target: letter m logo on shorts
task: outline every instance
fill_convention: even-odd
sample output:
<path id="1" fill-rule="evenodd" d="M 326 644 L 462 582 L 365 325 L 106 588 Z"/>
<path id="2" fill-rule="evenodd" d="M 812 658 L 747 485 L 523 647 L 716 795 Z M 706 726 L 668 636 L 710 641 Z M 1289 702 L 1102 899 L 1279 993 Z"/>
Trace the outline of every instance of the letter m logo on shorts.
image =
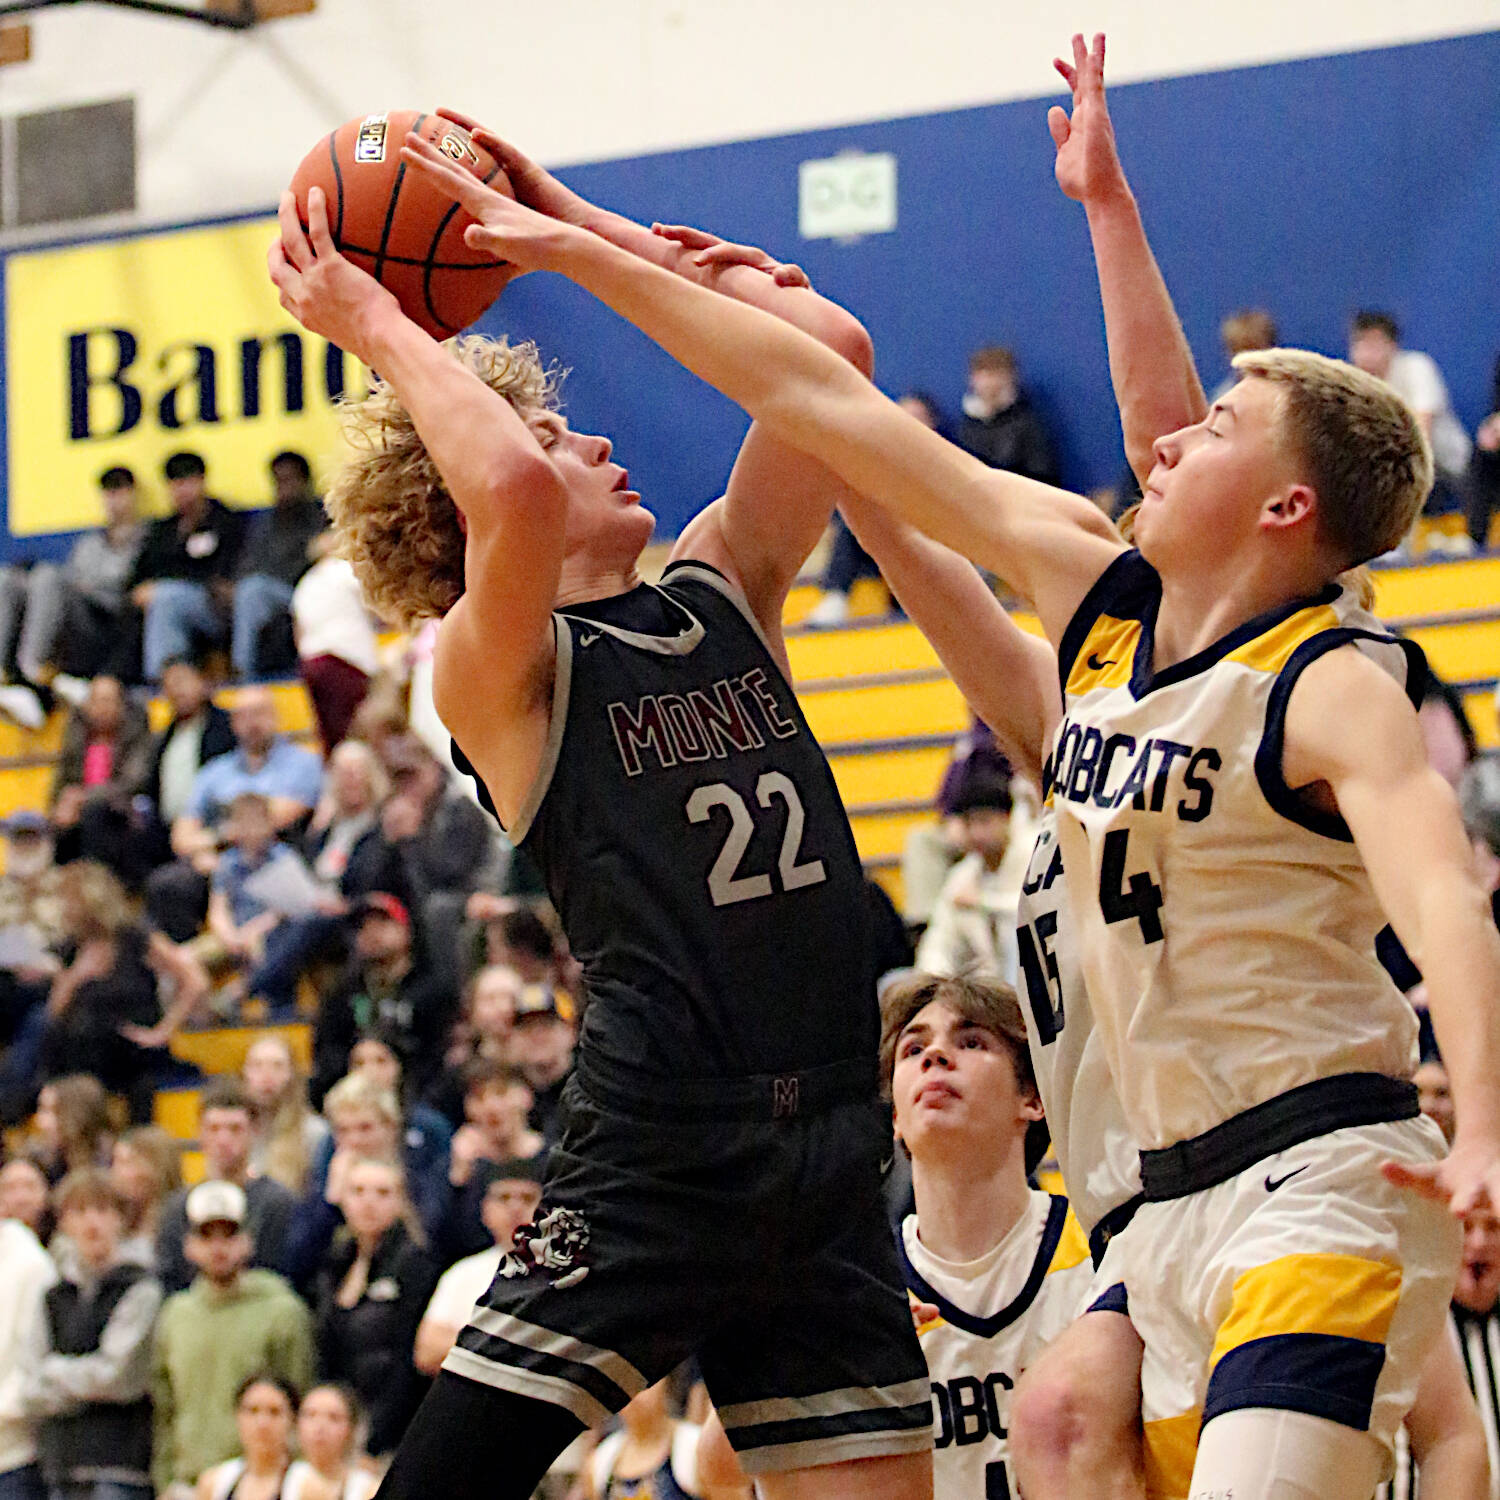
<path id="1" fill-rule="evenodd" d="M 777 1119 L 789 1118 L 797 1114 L 799 1106 L 799 1079 L 794 1075 L 774 1078 L 773 1083 L 773 1117 Z"/>

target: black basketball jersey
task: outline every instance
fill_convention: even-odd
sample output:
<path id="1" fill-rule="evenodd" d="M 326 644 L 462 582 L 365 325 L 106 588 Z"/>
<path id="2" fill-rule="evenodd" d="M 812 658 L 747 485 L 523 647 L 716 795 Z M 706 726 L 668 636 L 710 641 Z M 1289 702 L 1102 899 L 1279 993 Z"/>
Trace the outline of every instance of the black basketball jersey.
<path id="1" fill-rule="evenodd" d="M 660 583 L 553 614 L 557 653 L 551 727 L 538 777 L 509 835 L 537 864 L 583 973 L 588 1000 L 582 1042 L 584 1054 L 648 1079 L 777 1075 L 876 1054 L 878 1027 L 863 871 L 833 774 L 746 603 L 724 576 L 702 562 L 670 565 Z"/>

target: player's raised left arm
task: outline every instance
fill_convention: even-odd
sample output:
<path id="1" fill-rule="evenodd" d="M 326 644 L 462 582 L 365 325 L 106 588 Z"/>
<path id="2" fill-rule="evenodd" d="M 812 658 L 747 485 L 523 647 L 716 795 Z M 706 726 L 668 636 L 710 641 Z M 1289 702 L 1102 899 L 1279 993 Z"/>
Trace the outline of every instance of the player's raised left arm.
<path id="1" fill-rule="evenodd" d="M 1429 1169 L 1387 1166 L 1392 1180 L 1445 1200 L 1461 1215 L 1483 1194 L 1500 1206 L 1500 941 L 1452 790 L 1428 762 L 1415 711 L 1399 685 L 1373 663 L 1352 650 L 1339 649 L 1308 665 L 1292 692 L 1287 712 L 1283 775 L 1292 787 L 1327 784 L 1360 852 L 1387 917 L 1427 980 L 1430 1011 L 1454 1091 L 1456 1136 L 1449 1158 Z"/>

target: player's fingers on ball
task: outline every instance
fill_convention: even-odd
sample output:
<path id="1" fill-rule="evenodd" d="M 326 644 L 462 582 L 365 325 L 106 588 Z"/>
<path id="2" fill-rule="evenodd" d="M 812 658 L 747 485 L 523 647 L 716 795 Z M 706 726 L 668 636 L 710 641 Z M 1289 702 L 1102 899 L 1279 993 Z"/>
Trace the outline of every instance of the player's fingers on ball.
<path id="1" fill-rule="evenodd" d="M 479 133 L 483 128 L 472 118 L 463 113 L 441 105 L 436 112 L 439 117 L 459 126 L 473 135 Z"/>
<path id="2" fill-rule="evenodd" d="M 312 251 L 301 224 L 295 197 L 291 192 L 284 192 L 280 201 L 278 215 L 282 242 L 287 259 L 298 269 L 304 269 L 313 259 Z"/>
<path id="3" fill-rule="evenodd" d="M 337 254 L 337 249 L 331 233 L 328 217 L 326 196 L 322 188 L 315 186 L 309 190 L 308 214 L 310 239 L 315 255 Z"/>

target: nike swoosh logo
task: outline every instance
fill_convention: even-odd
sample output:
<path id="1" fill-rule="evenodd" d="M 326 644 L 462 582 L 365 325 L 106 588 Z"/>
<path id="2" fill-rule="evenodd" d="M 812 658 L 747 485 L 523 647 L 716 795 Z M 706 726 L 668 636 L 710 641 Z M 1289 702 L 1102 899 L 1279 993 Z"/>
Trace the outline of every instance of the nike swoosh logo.
<path id="1" fill-rule="evenodd" d="M 888 1174 L 891 1170 L 894 1164 L 894 1155 L 886 1157 L 880 1164 L 879 1171 L 882 1177 Z"/>
<path id="2" fill-rule="evenodd" d="M 591 645 L 600 638 L 600 633 L 585 633 L 580 635 L 579 640 L 580 646 L 585 648 Z"/>
<path id="3" fill-rule="evenodd" d="M 1100 660 L 1097 653 L 1092 653 L 1087 660 L 1087 667 L 1093 671 L 1101 671 L 1107 667 L 1116 664 L 1117 659 Z"/>
<path id="4" fill-rule="evenodd" d="M 1274 1179 L 1268 1174 L 1264 1181 L 1265 1190 L 1269 1193 L 1277 1190 L 1293 1177 L 1308 1169 L 1309 1164 L 1305 1164 L 1279 1178 Z"/>

